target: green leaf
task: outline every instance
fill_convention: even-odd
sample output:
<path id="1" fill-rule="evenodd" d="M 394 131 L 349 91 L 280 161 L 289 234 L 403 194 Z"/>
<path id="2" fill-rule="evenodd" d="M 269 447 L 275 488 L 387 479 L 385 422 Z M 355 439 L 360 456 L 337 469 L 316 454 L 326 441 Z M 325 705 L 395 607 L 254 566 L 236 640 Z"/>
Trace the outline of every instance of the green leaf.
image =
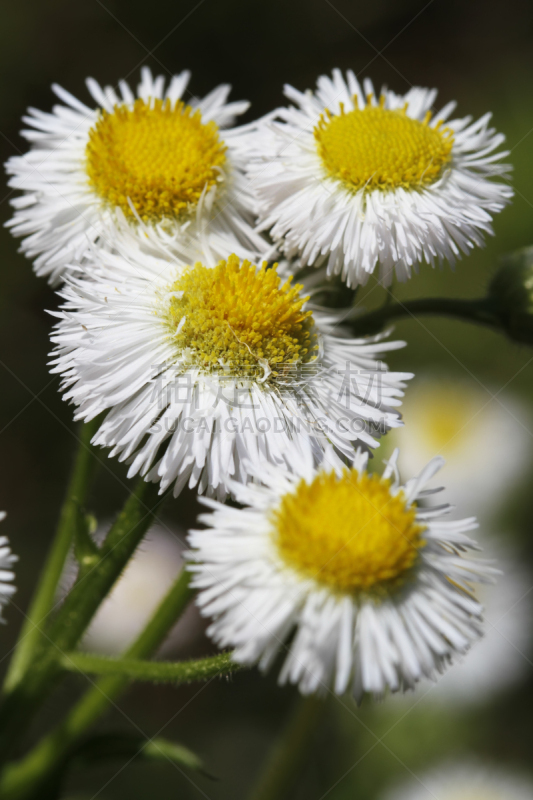
<path id="1" fill-rule="evenodd" d="M 194 752 L 183 746 L 159 737 L 148 742 L 143 748 L 142 755 L 145 759 L 156 761 L 169 761 L 192 770 L 208 775 L 205 769 L 202 761 Z"/>
<path id="2" fill-rule="evenodd" d="M 57 800 L 62 794 L 62 789 L 68 773 L 72 768 L 84 768 L 104 760 L 119 759 L 127 764 L 134 761 L 159 762 L 169 762 L 182 768 L 200 773 L 214 780 L 212 775 L 205 769 L 202 759 L 187 747 L 160 737 L 148 740 L 137 734 L 117 733 L 93 735 L 68 750 L 49 773 L 37 784 L 21 788 L 17 779 L 18 772 L 16 764 L 8 764 L 3 778 L 2 797 L 29 800 Z"/>
<path id="3" fill-rule="evenodd" d="M 83 764 L 89 764 L 106 759 L 113 759 L 138 760 L 160 762 L 170 762 L 184 768 L 212 777 L 205 769 L 202 759 L 187 747 L 160 737 L 149 740 L 139 736 L 119 733 L 96 735 L 83 742 L 73 755 L 73 759 Z"/>

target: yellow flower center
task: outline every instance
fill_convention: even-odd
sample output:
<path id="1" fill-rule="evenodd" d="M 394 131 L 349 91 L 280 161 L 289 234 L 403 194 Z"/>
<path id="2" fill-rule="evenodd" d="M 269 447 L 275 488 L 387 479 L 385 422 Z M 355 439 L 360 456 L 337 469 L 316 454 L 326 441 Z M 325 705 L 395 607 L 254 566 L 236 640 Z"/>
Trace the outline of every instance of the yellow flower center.
<path id="1" fill-rule="evenodd" d="M 251 378 L 277 376 L 291 365 L 309 362 L 315 358 L 318 345 L 311 311 L 304 311 L 303 307 L 308 297 L 300 297 L 301 285 L 291 286 L 291 277 L 282 285 L 275 266 L 269 269 L 266 263 L 259 269 L 248 261 L 240 262 L 236 255 L 231 255 L 227 261 L 222 261 L 214 268 L 208 268 L 200 263 L 186 269 L 169 290 L 171 297 L 168 313 L 168 322 L 181 357 L 208 372 L 217 371 Z"/>
<path id="2" fill-rule="evenodd" d="M 455 386 L 442 380 L 419 386 L 404 409 L 405 427 L 394 431 L 395 439 L 403 443 L 407 450 L 413 447 L 417 450 L 423 448 L 428 458 L 441 453 L 448 459 L 465 459 L 465 452 L 470 454 L 477 449 L 477 444 L 472 443 L 476 436 L 482 436 L 483 426 L 487 426 L 487 410 L 485 400 L 468 386 Z"/>
<path id="3" fill-rule="evenodd" d="M 128 215 L 133 216 L 128 198 L 143 220 L 158 220 L 165 216 L 173 216 L 185 213 L 196 205 L 205 187 L 211 188 L 220 177 L 220 170 L 226 160 L 224 143 L 220 140 L 217 125 L 212 121 L 203 124 L 200 112 L 178 101 L 173 106 L 169 100 L 152 100 L 149 104 L 138 98 L 131 109 L 126 106 L 116 106 L 112 113 L 103 110 L 94 127 L 90 130 L 86 153 L 86 168 L 90 184 L 99 195 L 112 206 L 118 206 Z"/>
<path id="4" fill-rule="evenodd" d="M 326 169 L 331 176 L 340 180 L 353 191 L 379 189 L 384 190 L 402 187 L 411 189 L 431 184 L 441 176 L 444 167 L 450 160 L 454 140 L 452 131 L 440 122 L 434 127 L 429 127 L 431 112 L 427 113 L 423 123 L 406 115 L 406 106 L 401 110 L 390 110 L 383 107 L 386 99 L 382 96 L 379 106 L 366 105 L 362 110 L 358 109 L 346 113 L 341 103 L 341 114 L 334 116 L 327 108 L 314 129 L 318 152 Z"/>
<path id="5" fill-rule="evenodd" d="M 340 478 L 334 473 L 320 472 L 310 484 L 302 480 L 293 493 L 285 496 L 272 516 L 274 539 L 282 559 L 289 565 L 304 575 L 343 592 L 352 592 L 394 582 L 415 564 L 419 548 L 426 544 L 421 535 L 426 528 L 416 523 L 416 509 L 407 506 L 403 492 L 392 496 L 390 482 L 376 475 L 345 469 Z"/>

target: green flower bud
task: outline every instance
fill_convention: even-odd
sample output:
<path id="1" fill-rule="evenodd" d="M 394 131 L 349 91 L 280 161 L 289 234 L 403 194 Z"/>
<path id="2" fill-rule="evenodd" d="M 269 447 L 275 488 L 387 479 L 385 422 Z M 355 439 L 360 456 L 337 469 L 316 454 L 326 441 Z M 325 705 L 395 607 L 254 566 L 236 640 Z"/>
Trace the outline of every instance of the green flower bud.
<path id="1" fill-rule="evenodd" d="M 533 345 L 533 247 L 528 247 L 517 251 L 505 257 L 500 268 L 496 273 L 489 286 L 487 297 L 500 320 L 503 328 L 513 341 Z"/>

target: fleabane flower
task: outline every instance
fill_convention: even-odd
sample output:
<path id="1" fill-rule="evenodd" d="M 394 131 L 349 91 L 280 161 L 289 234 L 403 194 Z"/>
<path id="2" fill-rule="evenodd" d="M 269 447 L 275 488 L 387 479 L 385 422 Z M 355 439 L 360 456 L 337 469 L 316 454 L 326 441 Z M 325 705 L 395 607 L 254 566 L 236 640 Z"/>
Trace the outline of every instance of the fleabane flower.
<path id="1" fill-rule="evenodd" d="M 383 341 L 383 337 L 349 339 L 339 324 L 343 314 L 311 309 L 299 285 L 277 275 L 276 267 L 256 266 L 234 255 L 210 268 L 200 261 L 191 266 L 144 255 L 133 248 L 131 254 L 95 253 L 94 280 L 72 280 L 62 293 L 66 301 L 52 340 L 57 344 L 53 370 L 62 374 L 65 397 L 77 406 L 76 418 L 89 420 L 107 409 L 108 413 L 93 441 L 130 463 L 130 475 L 140 473 L 149 480 L 161 482 L 161 491 L 172 485 L 176 496 L 185 484 L 224 497 L 229 479 L 248 480 L 247 462 L 257 466 L 268 462 L 293 468 L 310 447 L 318 458 L 329 440 L 339 456 L 353 454 L 355 443 L 376 447 L 380 433 L 401 423 L 397 411 L 407 373 L 390 372 L 377 356 L 404 343 Z"/>
<path id="2" fill-rule="evenodd" d="M 8 604 L 16 589 L 13 583 L 15 576 L 12 568 L 18 559 L 18 557 L 12 553 L 7 537 L 0 535 L 0 622 L 4 622 L 2 615 L 3 607 Z M 0 512 L 0 521 L 4 520 L 6 516 L 6 512 Z"/>
<path id="3" fill-rule="evenodd" d="M 442 704 L 449 708 L 454 705 L 465 709 L 467 705 L 482 704 L 515 687 L 529 677 L 532 648 L 531 619 L 533 608 L 531 597 L 532 575 L 522 559 L 506 543 L 506 538 L 500 537 L 483 538 L 484 549 L 496 556 L 502 575 L 495 586 L 482 586 L 476 592 L 476 598 L 484 605 L 485 634 L 482 640 L 476 643 L 466 658 L 440 678 L 437 684 L 428 691 L 428 686 L 422 683 L 412 698 L 413 703 L 425 702 Z"/>
<path id="4" fill-rule="evenodd" d="M 525 482 L 532 460 L 531 448 L 524 434 L 531 426 L 531 410 L 509 391 L 492 391 L 470 381 L 459 380 L 451 375 L 419 375 L 402 408 L 405 425 L 391 437 L 401 450 L 400 470 L 409 473 L 417 471 L 434 456 L 441 455 L 446 461 L 443 478 L 450 496 L 461 513 L 473 513 L 477 508 L 483 527 L 489 526 L 510 495 Z M 491 455 L 498 452 L 497 462 Z"/>
<path id="5" fill-rule="evenodd" d="M 102 88 L 94 79 L 87 79 L 87 87 L 98 107 L 91 109 L 56 84 L 52 87 L 63 104 L 55 106 L 51 114 L 31 109 L 23 121 L 31 127 L 21 133 L 32 145 L 28 153 L 10 158 L 6 166 L 10 186 L 24 194 L 12 201 L 16 213 L 8 224 L 14 235 L 24 237 L 21 250 L 35 261 L 35 271 L 57 282 L 63 275 L 66 265 L 82 258 L 90 242 L 101 240 L 110 248 L 114 245 L 113 222 L 126 218 L 136 229 L 141 221 L 154 228 L 160 238 L 170 245 L 199 237 L 206 248 L 212 249 L 217 258 L 236 249 L 250 257 L 267 252 L 264 239 L 253 229 L 248 183 L 243 174 L 246 159 L 242 146 L 242 132 L 229 126 L 250 106 L 247 102 L 226 102 L 231 87 L 222 84 L 202 99 L 185 99 L 190 73 L 186 71 L 173 77 L 166 88 L 164 76 L 154 77 L 146 67 L 135 95 L 125 81 L 119 81 L 119 93 L 109 86 Z"/>
<path id="6" fill-rule="evenodd" d="M 234 648 L 233 659 L 247 665 L 258 664 L 263 671 L 269 668 L 281 649 L 286 654 L 279 681 L 297 684 L 303 694 L 332 690 L 340 695 L 350 690 L 359 701 L 366 691 L 380 697 L 388 688 L 394 691 L 412 687 L 424 676 L 434 679 L 457 655 L 465 652 L 480 637 L 482 608 L 472 595 L 473 583 L 491 580 L 494 569 L 466 554 L 477 547 L 465 534 L 476 526 L 475 518 L 444 522 L 449 506 L 422 507 L 418 502 L 428 494 L 423 487 L 443 463 L 435 458 L 419 476 L 401 485 L 396 474 L 396 452 L 381 476 L 367 472 L 367 454 L 358 452 L 351 467 L 331 467 L 328 455 L 318 469 L 308 463 L 306 469 L 294 474 L 265 468 L 260 475 L 263 485 L 233 486 L 234 494 L 244 508 L 230 508 L 207 498 L 201 500 L 213 510 L 199 519 L 209 528 L 189 533 L 192 585 L 199 590 L 197 601 L 202 613 L 212 620 L 207 632 L 219 646 Z"/>
<path id="7" fill-rule="evenodd" d="M 383 796 L 383 800 L 530 800 L 533 796 L 533 783 L 525 776 L 512 770 L 497 768 L 477 762 L 448 762 L 427 773 L 423 773 L 403 786 L 394 787 Z"/>
<path id="8" fill-rule="evenodd" d="M 262 228 L 268 230 L 289 257 L 300 255 L 304 265 L 327 263 L 329 274 L 341 274 L 350 287 L 365 283 L 378 264 L 380 279 L 385 286 L 392 282 L 394 271 L 401 282 L 409 278 L 423 260 L 432 265 L 448 260 L 452 266 L 460 255 L 483 243 L 483 235 L 492 234 L 491 217 L 502 209 L 513 194 L 509 186 L 500 180 L 510 169 L 500 163 L 506 152 L 495 152 L 505 137 L 489 127 L 490 113 L 473 123 L 471 117 L 449 119 L 456 104 L 450 103 L 435 114 L 432 110 L 437 91 L 415 87 L 402 96 L 384 88 L 378 97 L 368 79 L 362 88 L 350 70 L 345 77 L 336 69 L 332 78 L 320 76 L 316 91 L 302 93 L 287 85 L 284 93 L 294 105 L 267 115 L 250 141 L 251 162 L 249 168 Z"/>

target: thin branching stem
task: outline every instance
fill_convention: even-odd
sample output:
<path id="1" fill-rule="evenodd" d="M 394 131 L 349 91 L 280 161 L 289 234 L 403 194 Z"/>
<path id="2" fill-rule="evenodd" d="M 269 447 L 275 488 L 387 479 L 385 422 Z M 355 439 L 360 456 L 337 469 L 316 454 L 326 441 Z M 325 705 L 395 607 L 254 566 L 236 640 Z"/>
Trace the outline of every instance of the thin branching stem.
<path id="1" fill-rule="evenodd" d="M 98 462 L 91 445 L 91 440 L 100 422 L 98 418 L 82 426 L 78 442 L 78 449 L 65 498 L 60 514 L 57 530 L 36 590 L 19 635 L 18 642 L 5 679 L 4 691 L 11 692 L 23 678 L 26 671 L 32 664 L 36 645 L 42 638 L 54 604 L 57 588 L 74 535 L 78 515 L 87 501 L 95 466 Z"/>

